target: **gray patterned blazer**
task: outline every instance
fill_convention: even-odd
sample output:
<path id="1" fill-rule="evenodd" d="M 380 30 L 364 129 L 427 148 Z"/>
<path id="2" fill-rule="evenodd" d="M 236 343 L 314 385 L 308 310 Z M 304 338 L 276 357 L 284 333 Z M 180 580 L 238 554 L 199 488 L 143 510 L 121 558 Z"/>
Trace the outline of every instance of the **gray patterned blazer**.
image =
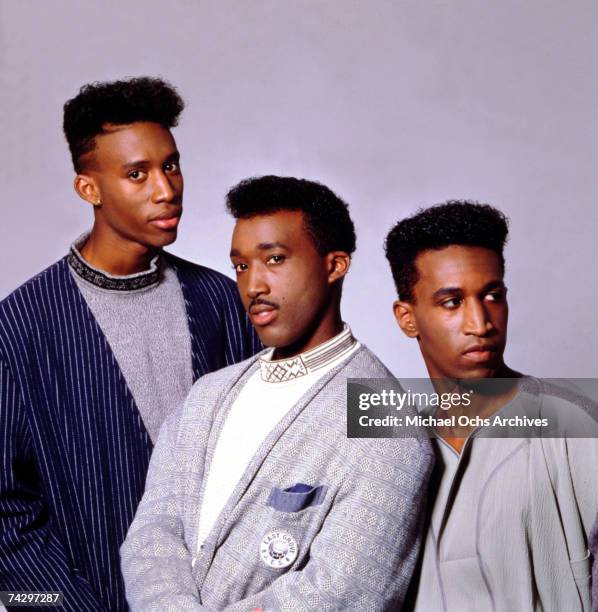
<path id="1" fill-rule="evenodd" d="M 367 348 L 362 347 L 310 388 L 262 443 L 202 546 L 197 545 L 198 519 L 204 483 L 218 436 L 234 399 L 258 365 L 256 357 L 207 375 L 196 382 L 183 408 L 171 416 L 163 426 L 152 457 L 144 495 L 121 551 L 127 598 L 132 610 L 235 610 L 247 612 L 258 607 L 265 611 L 342 610 L 371 611 L 400 609 L 410 580 L 421 543 L 421 518 L 433 456 L 429 440 L 405 439 L 348 439 L 346 435 L 346 378 L 385 378 L 391 374 Z M 293 540 L 296 557 L 288 567 L 272 567 L 263 561 L 264 540 L 274 531 Z"/>

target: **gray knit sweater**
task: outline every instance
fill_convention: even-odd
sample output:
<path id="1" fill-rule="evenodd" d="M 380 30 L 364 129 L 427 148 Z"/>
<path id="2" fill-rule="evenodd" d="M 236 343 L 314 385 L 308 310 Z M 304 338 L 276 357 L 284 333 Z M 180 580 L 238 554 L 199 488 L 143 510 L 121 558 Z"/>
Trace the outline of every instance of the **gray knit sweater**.
<path id="1" fill-rule="evenodd" d="M 153 442 L 157 439 L 160 427 L 168 414 L 182 405 L 193 382 L 191 355 L 191 345 L 183 296 L 175 271 L 164 261 L 160 264 L 156 258 L 148 271 L 124 277 L 113 276 L 89 266 L 76 249 L 86 238 L 82 237 L 71 247 L 70 266 L 76 283 L 106 338 L 114 354 L 138 408 L 146 428 Z M 110 280 L 115 288 L 105 288 L 111 282 L 102 282 L 96 279 Z M 139 289 L 127 288 L 141 286 Z"/>

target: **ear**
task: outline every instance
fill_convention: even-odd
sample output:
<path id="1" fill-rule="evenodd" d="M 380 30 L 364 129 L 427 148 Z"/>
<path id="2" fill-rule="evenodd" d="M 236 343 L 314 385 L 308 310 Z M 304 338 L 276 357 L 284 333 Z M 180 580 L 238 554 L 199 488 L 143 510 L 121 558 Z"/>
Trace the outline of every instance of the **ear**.
<path id="1" fill-rule="evenodd" d="M 85 174 L 76 174 L 74 181 L 74 188 L 76 192 L 81 198 L 94 206 L 101 206 L 101 197 L 99 189 L 96 182 L 92 176 Z"/>
<path id="2" fill-rule="evenodd" d="M 351 261 L 351 257 L 347 252 L 341 251 L 332 251 L 326 255 L 326 262 L 328 273 L 328 282 L 331 284 L 343 278 L 347 273 L 350 267 Z"/>
<path id="3" fill-rule="evenodd" d="M 393 303 L 393 311 L 396 320 L 404 334 L 411 338 L 418 338 L 418 331 L 412 305 L 408 302 L 398 300 Z"/>

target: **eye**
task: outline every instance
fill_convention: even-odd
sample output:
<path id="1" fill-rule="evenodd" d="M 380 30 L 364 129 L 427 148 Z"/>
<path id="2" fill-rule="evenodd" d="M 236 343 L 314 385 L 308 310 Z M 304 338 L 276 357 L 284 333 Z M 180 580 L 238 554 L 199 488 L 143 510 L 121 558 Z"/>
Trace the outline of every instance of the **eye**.
<path id="1" fill-rule="evenodd" d="M 456 298 L 451 298 L 441 302 L 441 306 L 449 310 L 453 310 L 457 308 L 458 308 L 462 301 L 462 299 L 460 298 L 454 297 Z"/>
<path id="2" fill-rule="evenodd" d="M 497 291 L 488 292 L 490 293 L 486 294 L 485 299 L 489 301 L 498 303 L 503 302 L 505 298 L 505 294 L 504 291 L 500 290 L 495 290 Z"/>
<path id="3" fill-rule="evenodd" d="M 276 265 L 280 264 L 284 262 L 286 258 L 284 255 L 276 255 L 276 254 L 268 257 L 266 263 L 272 265 Z"/>
<path id="4" fill-rule="evenodd" d="M 176 161 L 170 161 L 172 162 L 167 162 L 164 166 L 164 170 L 168 173 L 172 174 L 176 174 L 180 172 L 180 162 Z"/>
<path id="5" fill-rule="evenodd" d="M 233 264 L 233 269 L 237 274 L 244 271 L 248 269 L 248 267 L 246 263 L 241 263 L 237 264 Z"/>
<path id="6" fill-rule="evenodd" d="M 146 174 L 144 171 L 140 170 L 133 170 L 129 172 L 127 176 L 132 180 L 136 182 L 139 182 L 145 178 Z"/>

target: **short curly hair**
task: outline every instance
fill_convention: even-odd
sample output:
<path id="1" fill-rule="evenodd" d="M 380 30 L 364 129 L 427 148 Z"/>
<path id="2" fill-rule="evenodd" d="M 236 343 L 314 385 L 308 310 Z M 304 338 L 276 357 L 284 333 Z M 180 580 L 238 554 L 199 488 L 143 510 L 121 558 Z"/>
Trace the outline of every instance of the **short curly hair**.
<path id="1" fill-rule="evenodd" d="M 352 254 L 356 247 L 356 238 L 354 225 L 349 214 L 348 205 L 327 187 L 317 182 L 291 177 L 268 175 L 243 180 L 228 192 L 226 200 L 227 209 L 235 219 L 243 219 L 261 215 L 267 215 L 282 211 L 300 211 L 304 213 L 306 230 L 312 239 L 318 253 L 322 256 L 333 251 L 342 251 Z"/>
<path id="2" fill-rule="evenodd" d="M 504 260 L 503 251 L 508 235 L 508 218 L 500 211 L 490 205 L 464 200 L 450 200 L 445 203 L 419 210 L 412 216 L 398 222 L 387 235 L 385 243 L 385 253 L 390 265 L 399 298 L 404 301 L 414 301 L 413 288 L 418 279 L 416 258 L 421 252 L 432 249 L 439 250 L 451 245 L 474 246 L 487 248 L 499 254 L 504 272 Z"/>
<path id="3" fill-rule="evenodd" d="M 105 82 L 95 82 L 82 86 L 78 94 L 64 104 L 63 130 L 68 143 L 75 171 L 82 171 L 81 158 L 95 148 L 95 136 L 106 132 L 105 125 L 124 125 L 140 121 L 155 122 L 169 129 L 177 125 L 178 118 L 184 107 L 184 103 L 174 87 L 162 79 L 147 77 L 139 77 L 130 79 Z"/>

